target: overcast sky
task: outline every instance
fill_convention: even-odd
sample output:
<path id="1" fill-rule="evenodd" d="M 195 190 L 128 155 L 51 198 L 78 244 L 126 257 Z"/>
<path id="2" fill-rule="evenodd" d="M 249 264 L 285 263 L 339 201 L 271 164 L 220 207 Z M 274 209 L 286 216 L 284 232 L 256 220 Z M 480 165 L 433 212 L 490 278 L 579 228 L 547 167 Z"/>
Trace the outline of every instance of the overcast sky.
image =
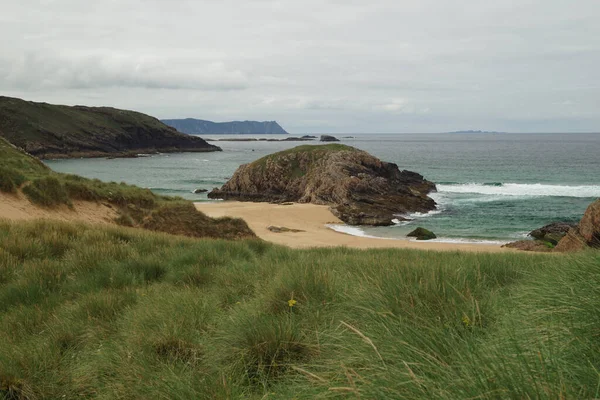
<path id="1" fill-rule="evenodd" d="M 334 132 L 434 132 L 473 129 L 531 132 L 600 131 L 600 0 L 322 0 L 282 1 L 260 0 L 189 0 L 0 0 L 0 94 L 31 100 L 65 104 L 107 105 L 136 110 L 162 118 L 192 117 L 220 121 L 239 119 L 275 120 L 293 133 Z"/>

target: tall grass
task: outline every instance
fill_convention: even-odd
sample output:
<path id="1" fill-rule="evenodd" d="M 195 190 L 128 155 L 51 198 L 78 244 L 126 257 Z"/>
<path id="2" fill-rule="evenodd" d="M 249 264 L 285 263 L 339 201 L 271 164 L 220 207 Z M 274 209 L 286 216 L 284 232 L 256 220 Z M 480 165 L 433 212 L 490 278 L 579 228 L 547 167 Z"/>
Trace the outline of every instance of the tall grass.
<path id="1" fill-rule="evenodd" d="M 552 255 L 443 253 L 403 250 L 357 250 L 341 249 L 293 250 L 255 241 L 196 240 L 123 228 L 96 228 L 52 222 L 35 222 L 24 224 L 0 223 L 0 393 L 6 398 L 28 399 L 49 398 L 258 398 L 377 398 L 404 399 L 598 398 L 600 358 L 598 334 L 600 323 L 600 256 L 593 252 L 567 257 Z"/>

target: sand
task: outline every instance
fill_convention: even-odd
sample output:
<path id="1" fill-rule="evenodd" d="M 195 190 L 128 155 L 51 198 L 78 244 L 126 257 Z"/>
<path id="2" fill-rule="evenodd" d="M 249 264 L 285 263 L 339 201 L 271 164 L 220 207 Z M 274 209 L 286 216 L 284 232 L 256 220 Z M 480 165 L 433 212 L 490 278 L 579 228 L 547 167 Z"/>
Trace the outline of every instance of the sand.
<path id="1" fill-rule="evenodd" d="M 73 210 L 66 206 L 62 206 L 53 208 L 45 208 L 39 207 L 31 203 L 22 193 L 16 194 L 8 194 L 0 192 L 0 219 L 7 219 L 13 221 L 17 221 L 39 219 L 48 219 L 64 221 L 78 221 L 93 224 L 108 224 L 113 222 L 117 215 L 116 211 L 106 205 L 92 202 L 78 201 L 73 202 Z"/>
<path id="2" fill-rule="evenodd" d="M 499 245 L 490 244 L 420 242 L 400 239 L 396 240 L 371 238 L 354 236 L 334 231 L 325 225 L 330 224 L 341 224 L 342 222 L 331 213 L 327 206 L 308 204 L 299 204 L 283 205 L 264 203 L 240 202 L 225 201 L 210 203 L 195 203 L 197 209 L 212 217 L 221 217 L 225 216 L 242 218 L 259 237 L 270 242 L 295 248 L 328 247 L 343 246 L 362 249 L 377 248 L 408 248 L 425 250 L 448 251 L 493 252 L 512 252 L 516 250 L 503 248 Z M 292 229 L 298 229 L 304 232 L 289 232 L 275 233 L 268 230 L 268 226 L 281 226 Z"/>

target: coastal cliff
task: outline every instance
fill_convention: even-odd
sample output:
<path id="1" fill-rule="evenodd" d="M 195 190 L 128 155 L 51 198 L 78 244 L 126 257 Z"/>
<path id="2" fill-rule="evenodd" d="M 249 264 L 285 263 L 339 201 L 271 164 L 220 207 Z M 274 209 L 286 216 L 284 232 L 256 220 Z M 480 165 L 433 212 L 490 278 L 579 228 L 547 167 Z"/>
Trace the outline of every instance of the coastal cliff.
<path id="1" fill-rule="evenodd" d="M 210 121 L 190 118 L 184 119 L 166 119 L 162 120 L 163 123 L 176 129 L 181 132 L 189 134 L 288 134 L 276 121 L 241 121 L 223 122 L 219 123 Z"/>
<path id="2" fill-rule="evenodd" d="M 40 158 L 77 158 L 82 157 L 129 156 L 141 153 L 168 152 L 200 152 L 221 151 L 219 147 L 210 144 L 200 138 L 186 135 L 150 116 L 141 113 L 107 107 L 66 106 L 32 102 L 6 97 L 0 97 L 0 135 L 15 145 Z"/>
<path id="3" fill-rule="evenodd" d="M 330 205 L 333 213 L 346 223 L 354 225 L 391 225 L 394 218 L 402 219 L 401 215 L 413 212 L 427 212 L 435 209 L 436 203 L 426 195 L 435 190 L 435 185 L 423 178 L 420 174 L 409 171 L 400 171 L 395 164 L 384 162 L 365 152 L 352 147 L 338 144 L 316 146 L 306 145 L 270 155 L 248 164 L 240 166 L 229 181 L 219 189 L 214 189 L 207 197 L 245 201 L 266 202 L 294 202 Z"/>

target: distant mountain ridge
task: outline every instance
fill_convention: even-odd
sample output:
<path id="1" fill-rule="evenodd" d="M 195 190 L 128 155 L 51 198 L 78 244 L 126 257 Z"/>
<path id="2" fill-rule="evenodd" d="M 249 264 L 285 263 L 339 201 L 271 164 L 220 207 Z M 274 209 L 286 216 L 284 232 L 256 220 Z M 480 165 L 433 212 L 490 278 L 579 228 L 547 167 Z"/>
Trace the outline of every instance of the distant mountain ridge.
<path id="1" fill-rule="evenodd" d="M 275 121 L 243 121 L 221 122 L 215 122 L 191 118 L 184 119 L 166 119 L 160 120 L 165 124 L 174 128 L 181 132 L 189 134 L 279 134 L 289 134 Z"/>
<path id="2" fill-rule="evenodd" d="M 13 144 L 40 158 L 118 157 L 133 156 L 139 153 L 174 152 L 198 152 L 221 151 L 219 147 L 210 144 L 200 138 L 184 134 L 152 117 L 138 112 L 105 107 L 67 106 L 27 101 L 20 99 L 0 96 L 0 135 Z"/>

